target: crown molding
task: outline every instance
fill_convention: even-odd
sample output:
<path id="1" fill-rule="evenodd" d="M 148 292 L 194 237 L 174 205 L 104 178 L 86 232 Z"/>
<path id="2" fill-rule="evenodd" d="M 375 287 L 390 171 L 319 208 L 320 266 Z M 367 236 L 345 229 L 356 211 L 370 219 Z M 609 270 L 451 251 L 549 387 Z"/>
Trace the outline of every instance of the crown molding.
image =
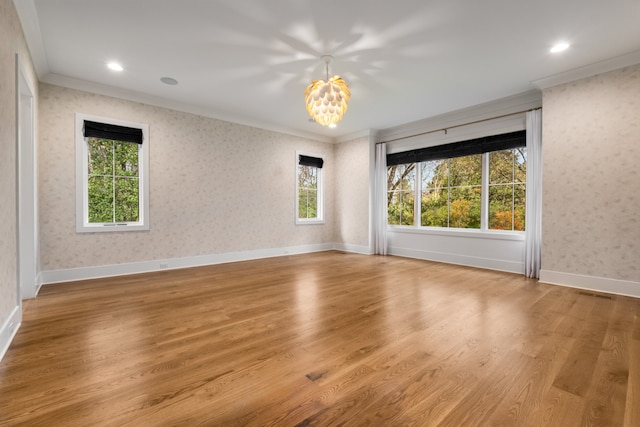
<path id="1" fill-rule="evenodd" d="M 555 86 L 568 83 L 570 82 L 615 70 L 640 63 L 640 50 L 591 64 L 564 72 L 533 81 L 532 84 L 542 90 Z"/>
<path id="2" fill-rule="evenodd" d="M 295 130 L 257 121 L 204 107 L 182 103 L 164 98 L 153 96 L 138 92 L 65 76 L 51 73 L 40 78 L 41 82 L 67 88 L 116 98 L 149 105 L 197 115 L 247 126 L 326 143 L 335 143 L 335 138 L 312 133 Z"/>
<path id="3" fill-rule="evenodd" d="M 40 29 L 38 14 L 33 0 L 14 0 L 13 3 L 22 27 L 22 31 L 24 35 L 36 73 L 39 79 L 43 76 L 49 74 L 49 66 L 45 48 Z"/>

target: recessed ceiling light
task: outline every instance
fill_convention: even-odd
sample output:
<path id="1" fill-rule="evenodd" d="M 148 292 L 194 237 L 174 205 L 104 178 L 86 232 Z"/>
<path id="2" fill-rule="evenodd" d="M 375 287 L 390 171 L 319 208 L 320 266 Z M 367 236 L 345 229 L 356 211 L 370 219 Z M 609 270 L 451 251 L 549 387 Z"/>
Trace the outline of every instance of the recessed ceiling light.
<path id="1" fill-rule="evenodd" d="M 177 80 L 170 77 L 163 77 L 159 80 L 162 82 L 168 85 L 177 85 L 178 83 L 178 81 Z"/>
<path id="2" fill-rule="evenodd" d="M 338 126 L 334 123 L 332 123 L 327 126 L 330 128 L 335 128 Z"/>
<path id="3" fill-rule="evenodd" d="M 115 62 L 111 62 L 107 64 L 108 68 L 114 71 L 123 71 L 123 67 L 119 64 Z"/>
<path id="4" fill-rule="evenodd" d="M 569 48 L 571 46 L 567 43 L 564 42 L 560 43 L 559 43 L 553 46 L 550 50 L 551 53 L 556 53 L 561 52 Z"/>

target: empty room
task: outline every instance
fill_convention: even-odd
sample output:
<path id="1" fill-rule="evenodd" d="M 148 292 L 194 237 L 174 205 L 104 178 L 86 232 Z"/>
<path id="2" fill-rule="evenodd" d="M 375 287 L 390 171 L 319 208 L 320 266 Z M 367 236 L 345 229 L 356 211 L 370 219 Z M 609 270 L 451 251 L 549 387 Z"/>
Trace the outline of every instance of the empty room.
<path id="1" fill-rule="evenodd" d="M 447 1 L 169 0 L 0 0 L 0 426 L 339 426 L 640 426 L 640 4 L 637 0 Z"/>

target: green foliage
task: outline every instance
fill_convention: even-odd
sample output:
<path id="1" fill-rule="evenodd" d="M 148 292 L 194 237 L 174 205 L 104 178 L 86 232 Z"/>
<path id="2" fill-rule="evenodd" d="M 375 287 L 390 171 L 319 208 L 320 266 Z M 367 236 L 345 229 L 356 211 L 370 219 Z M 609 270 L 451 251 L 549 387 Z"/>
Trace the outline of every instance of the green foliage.
<path id="1" fill-rule="evenodd" d="M 415 172 L 415 164 L 406 164 L 402 165 L 389 166 L 388 171 L 387 185 L 388 191 L 388 223 L 394 225 L 414 225 Z"/>
<path id="2" fill-rule="evenodd" d="M 421 209 L 420 226 L 426 226 L 480 229 L 481 225 L 481 215 L 482 155 L 469 156 L 423 162 L 419 164 L 421 168 Z M 526 148 L 489 152 L 489 229 L 524 230 L 526 199 Z M 388 167 L 388 224 L 413 225 L 413 214 L 415 171 L 415 164 L 392 166 Z"/>
<path id="3" fill-rule="evenodd" d="M 138 144 L 95 138 L 88 138 L 88 213 L 90 223 L 135 222 L 139 220 L 139 183 Z"/>
<path id="4" fill-rule="evenodd" d="M 318 218 L 318 168 L 311 166 L 298 165 L 298 219 L 311 219 Z"/>

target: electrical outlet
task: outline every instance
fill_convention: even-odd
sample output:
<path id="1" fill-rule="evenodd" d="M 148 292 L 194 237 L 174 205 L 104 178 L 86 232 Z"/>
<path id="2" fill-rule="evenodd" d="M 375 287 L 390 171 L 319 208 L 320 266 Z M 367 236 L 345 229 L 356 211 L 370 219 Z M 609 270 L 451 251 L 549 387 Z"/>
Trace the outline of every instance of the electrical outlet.
<path id="1" fill-rule="evenodd" d="M 166 263 L 160 263 L 160 268 L 168 268 L 169 266 L 169 264 L 165 262 Z"/>

